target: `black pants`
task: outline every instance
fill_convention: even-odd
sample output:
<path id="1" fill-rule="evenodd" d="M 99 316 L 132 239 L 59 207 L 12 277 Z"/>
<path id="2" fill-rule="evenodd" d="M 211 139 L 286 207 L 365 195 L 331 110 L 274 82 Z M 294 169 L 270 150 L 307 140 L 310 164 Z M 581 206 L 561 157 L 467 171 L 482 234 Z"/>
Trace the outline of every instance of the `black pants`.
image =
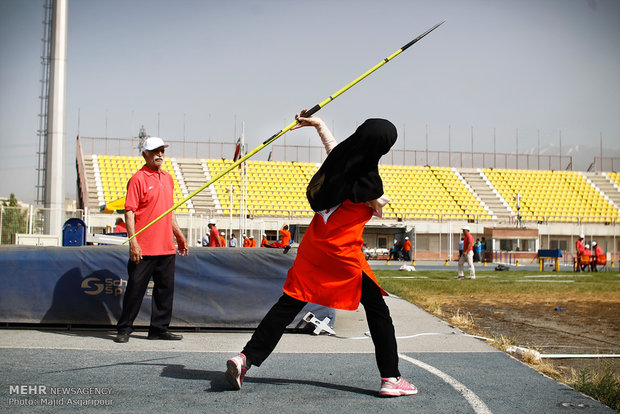
<path id="1" fill-rule="evenodd" d="M 394 327 L 386 304 L 378 287 L 367 275 L 363 274 L 362 285 L 361 302 L 364 307 L 371 335 L 375 348 L 375 354 L 378 367 L 382 377 L 399 377 L 397 346 Z M 283 294 L 278 301 L 270 310 L 263 319 L 242 352 L 244 353 L 248 361 L 254 365 L 260 366 L 272 352 L 281 338 L 285 329 L 307 303 Z"/>
<path id="2" fill-rule="evenodd" d="M 122 312 L 117 324 L 117 332 L 122 333 L 133 333 L 133 323 L 138 314 L 148 285 L 152 277 L 153 281 L 151 321 L 149 329 L 149 333 L 159 333 L 167 331 L 171 320 L 173 304 L 175 259 L 176 255 L 172 254 L 159 256 L 144 256 L 140 262 L 136 263 L 130 260 L 128 264 L 128 283 L 124 294 Z"/>

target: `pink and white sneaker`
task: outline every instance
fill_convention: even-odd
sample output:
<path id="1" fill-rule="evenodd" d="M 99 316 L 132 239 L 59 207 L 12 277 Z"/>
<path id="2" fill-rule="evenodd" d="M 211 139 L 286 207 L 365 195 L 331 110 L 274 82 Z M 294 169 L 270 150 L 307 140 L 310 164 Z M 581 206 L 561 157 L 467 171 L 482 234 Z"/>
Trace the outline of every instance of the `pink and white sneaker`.
<path id="1" fill-rule="evenodd" d="M 410 395 L 414 395 L 418 393 L 418 389 L 413 385 L 408 382 L 402 377 L 396 378 L 393 377 L 389 378 L 381 378 L 381 388 L 379 392 L 380 396 L 388 397 L 392 397 Z"/>
<path id="2" fill-rule="evenodd" d="M 227 361 L 227 371 L 225 372 L 225 376 L 227 380 L 234 389 L 239 390 L 244 380 L 245 375 L 250 366 L 247 365 L 245 356 L 242 352 L 240 354 L 232 358 Z"/>

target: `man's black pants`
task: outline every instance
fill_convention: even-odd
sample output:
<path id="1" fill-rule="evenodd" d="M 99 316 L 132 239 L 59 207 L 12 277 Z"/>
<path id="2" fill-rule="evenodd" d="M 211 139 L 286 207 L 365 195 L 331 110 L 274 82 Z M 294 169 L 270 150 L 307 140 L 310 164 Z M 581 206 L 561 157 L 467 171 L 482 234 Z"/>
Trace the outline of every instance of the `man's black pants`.
<path id="1" fill-rule="evenodd" d="M 379 288 L 367 275 L 363 274 L 361 301 L 365 311 L 371 335 L 375 348 L 375 356 L 381 377 L 399 377 L 397 344 L 393 324 L 386 304 Z M 285 329 L 307 303 L 283 294 L 278 301 L 270 310 L 263 319 L 242 352 L 250 363 L 259 367 L 275 348 L 282 336 Z"/>
<path id="2" fill-rule="evenodd" d="M 157 334 L 167 331 L 171 320 L 173 304 L 175 259 L 177 255 L 148 256 L 143 256 L 142 260 L 138 263 L 128 260 L 128 283 L 124 294 L 122 312 L 117 324 L 117 333 L 133 333 L 133 323 L 138 314 L 148 285 L 152 277 L 154 284 L 152 295 L 151 323 L 149 329 L 149 333 Z"/>

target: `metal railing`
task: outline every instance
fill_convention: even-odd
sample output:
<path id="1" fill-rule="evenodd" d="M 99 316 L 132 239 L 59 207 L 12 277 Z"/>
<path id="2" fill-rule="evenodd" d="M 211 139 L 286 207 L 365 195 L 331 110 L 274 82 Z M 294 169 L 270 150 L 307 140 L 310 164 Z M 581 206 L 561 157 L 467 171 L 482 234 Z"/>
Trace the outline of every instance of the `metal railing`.
<path id="1" fill-rule="evenodd" d="M 461 213 L 442 213 L 431 211 L 427 212 L 419 211 L 385 212 L 383 219 L 373 218 L 373 222 L 384 222 L 388 223 L 396 221 L 404 223 L 421 222 L 447 223 L 452 222 L 485 223 L 507 223 L 511 225 L 528 224 L 545 224 L 556 225 L 569 224 L 573 225 L 592 224 L 615 226 L 619 224 L 620 218 L 612 216 L 543 215 L 524 215 L 518 220 L 516 216 L 512 216 L 507 220 L 503 218 L 494 218 L 488 213 L 471 214 Z M 15 234 L 44 235 L 49 234 L 46 230 L 46 225 L 51 209 L 34 206 L 26 207 L 16 207 L 0 206 L 0 245 L 15 244 Z M 239 209 L 233 209 L 231 216 L 229 209 L 224 208 L 220 210 L 212 209 L 190 213 L 177 213 L 177 219 L 181 224 L 182 229 L 191 233 L 200 234 L 205 230 L 209 219 L 232 223 L 238 222 L 240 215 Z M 246 210 L 246 217 L 257 222 L 282 221 L 303 223 L 311 221 L 314 211 L 305 209 L 280 209 L 256 208 Z M 101 233 L 111 230 L 111 226 L 92 224 L 97 221 L 93 217 L 98 217 L 101 223 L 103 217 L 108 217 L 97 212 L 85 214 L 82 209 L 64 211 L 65 221 L 70 218 L 79 218 L 85 221 L 89 231 Z M 117 215 L 110 215 L 111 224 Z M 60 228 L 57 234 L 63 233 Z"/>
<path id="2" fill-rule="evenodd" d="M 26 208 L 22 207 L 16 207 L 0 206 L 0 244 L 15 244 L 15 234 L 45 235 L 50 233 L 46 229 L 46 223 L 49 219 L 52 209 L 40 207 L 32 206 Z M 65 221 L 70 218 L 77 218 L 84 219 L 84 214 L 83 210 L 73 210 L 75 211 L 66 210 L 64 213 Z M 58 229 L 57 234 L 61 234 L 62 229 Z"/>

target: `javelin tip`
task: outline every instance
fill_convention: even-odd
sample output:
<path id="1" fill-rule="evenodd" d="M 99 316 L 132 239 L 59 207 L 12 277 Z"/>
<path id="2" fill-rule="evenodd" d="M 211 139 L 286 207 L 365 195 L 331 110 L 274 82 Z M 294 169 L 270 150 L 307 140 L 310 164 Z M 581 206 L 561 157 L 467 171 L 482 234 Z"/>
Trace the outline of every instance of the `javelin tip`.
<path id="1" fill-rule="evenodd" d="M 443 20 L 432 27 L 425 32 L 420 35 L 416 38 L 411 41 L 401 48 L 401 52 L 405 50 L 417 42 L 444 23 L 447 21 Z"/>

